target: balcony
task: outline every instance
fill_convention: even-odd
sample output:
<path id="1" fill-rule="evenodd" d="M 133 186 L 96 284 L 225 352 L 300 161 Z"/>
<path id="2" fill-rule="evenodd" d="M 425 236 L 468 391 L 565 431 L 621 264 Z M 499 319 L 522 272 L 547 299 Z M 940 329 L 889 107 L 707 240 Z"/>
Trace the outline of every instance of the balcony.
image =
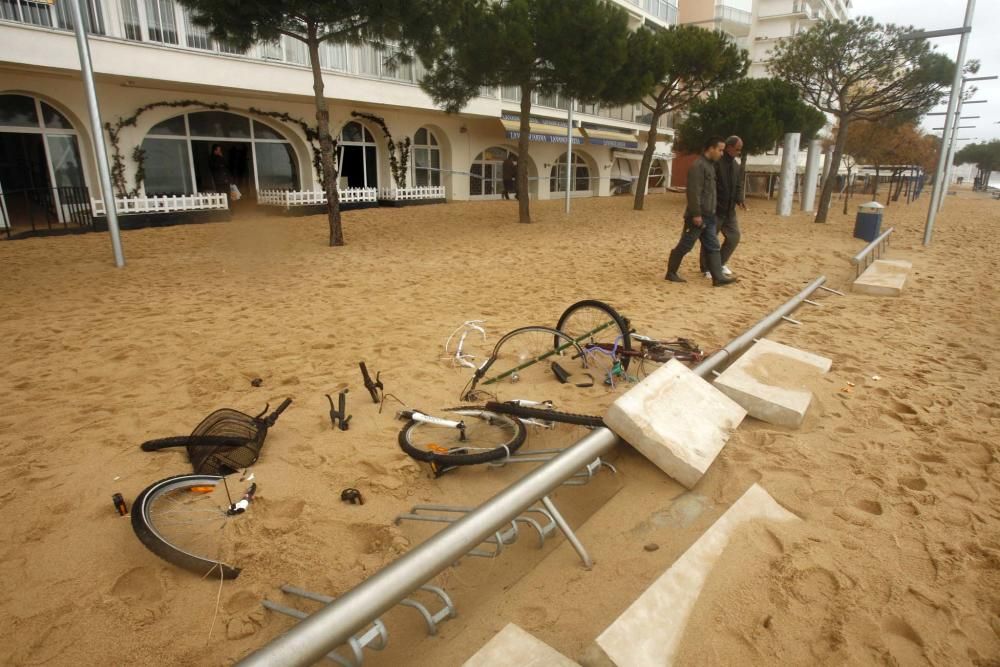
<path id="1" fill-rule="evenodd" d="M 749 34 L 752 21 L 752 13 L 744 10 L 721 3 L 717 3 L 715 7 L 715 21 L 718 28 L 736 38 L 744 37 Z"/>
<path id="2" fill-rule="evenodd" d="M 649 15 L 668 25 L 677 25 L 678 10 L 677 5 L 666 0 L 621 0 L 625 3 L 630 4 L 642 10 Z"/>

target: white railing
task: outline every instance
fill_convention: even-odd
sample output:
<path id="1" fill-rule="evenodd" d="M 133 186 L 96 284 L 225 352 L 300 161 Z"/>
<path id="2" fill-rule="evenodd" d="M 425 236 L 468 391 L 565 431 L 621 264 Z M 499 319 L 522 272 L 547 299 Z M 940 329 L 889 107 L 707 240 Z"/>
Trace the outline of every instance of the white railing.
<path id="1" fill-rule="evenodd" d="M 257 199 L 259 205 L 279 206 L 287 209 L 292 207 L 301 206 L 322 205 L 327 203 L 325 191 L 260 190 Z M 378 199 L 378 190 L 374 188 L 349 188 L 345 190 L 338 190 L 338 196 L 340 203 L 375 203 Z"/>
<path id="2" fill-rule="evenodd" d="M 142 213 L 162 213 L 209 210 L 228 210 L 229 196 L 223 193 L 202 193 L 201 194 L 149 197 L 137 197 L 115 198 L 116 210 L 119 215 Z M 94 216 L 101 216 L 106 215 L 106 208 L 103 199 L 92 199 L 92 208 Z"/>
<path id="3" fill-rule="evenodd" d="M 416 186 L 418 187 L 398 188 L 382 188 L 379 192 L 379 198 L 384 200 L 401 201 L 433 199 L 446 199 L 445 186 Z"/>

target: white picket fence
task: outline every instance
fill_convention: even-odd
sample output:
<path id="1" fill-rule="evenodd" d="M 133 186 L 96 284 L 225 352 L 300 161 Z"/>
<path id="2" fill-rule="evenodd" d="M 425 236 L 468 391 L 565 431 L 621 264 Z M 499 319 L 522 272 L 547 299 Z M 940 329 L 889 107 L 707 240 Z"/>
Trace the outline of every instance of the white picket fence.
<path id="1" fill-rule="evenodd" d="M 209 210 L 227 210 L 229 205 L 229 196 L 224 193 L 202 193 L 202 194 L 149 197 L 137 197 L 115 198 L 116 210 L 119 215 L 142 213 L 162 213 Z M 106 216 L 106 209 L 103 199 L 92 199 L 92 208 L 94 216 Z"/>
<path id="2" fill-rule="evenodd" d="M 280 206 L 287 209 L 293 207 L 300 206 L 321 205 L 326 203 L 326 195 L 323 191 L 260 190 L 258 194 L 258 204 Z M 340 203 L 377 203 L 378 191 L 374 188 L 350 188 L 338 191 L 338 195 Z"/>
<path id="3" fill-rule="evenodd" d="M 379 198 L 384 200 L 401 201 L 433 199 L 444 199 L 446 196 L 444 186 L 417 186 L 419 187 L 397 188 L 382 188 L 379 193 Z"/>

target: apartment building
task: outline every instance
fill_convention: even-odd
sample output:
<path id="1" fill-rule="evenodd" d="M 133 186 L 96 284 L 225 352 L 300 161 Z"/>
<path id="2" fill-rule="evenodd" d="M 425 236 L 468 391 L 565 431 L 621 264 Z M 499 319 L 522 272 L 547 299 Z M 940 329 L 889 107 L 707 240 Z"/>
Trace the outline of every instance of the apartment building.
<path id="1" fill-rule="evenodd" d="M 229 171 L 243 195 L 238 208 L 265 203 L 315 202 L 320 189 L 307 127 L 314 124 L 311 74 L 304 45 L 288 38 L 241 52 L 208 36 L 174 0 L 79 0 L 89 34 L 102 120 L 117 130 L 102 137 L 91 136 L 68 0 L 51 3 L 29 0 L 0 0 L 0 193 L 0 226 L 14 225 L 27 214 L 69 215 L 61 188 L 86 188 L 89 198 L 100 199 L 93 142 L 105 141 L 116 169 L 120 210 L 155 210 L 149 199 L 169 195 L 181 209 L 219 206 L 205 194 L 213 191 L 209 157 L 215 145 L 221 145 Z M 373 201 L 379 197 L 489 199 L 501 196 L 500 165 L 518 141 L 519 90 L 487 88 L 458 115 L 441 113 L 418 85 L 422 72 L 419 63 L 387 67 L 385 53 L 369 45 L 324 44 L 321 57 L 333 132 L 338 140 L 339 185 L 347 201 Z M 560 196 L 601 196 L 634 178 L 648 132 L 648 117 L 640 105 L 612 108 L 575 104 L 572 164 L 567 164 L 567 98 L 537 95 L 531 120 L 530 195 L 540 200 Z M 613 0 L 629 12 L 632 24 L 664 27 L 677 22 L 678 7 L 669 0 Z M 386 131 L 399 143 L 407 136 L 413 143 L 405 173 L 393 172 Z M 653 185 L 662 185 L 663 173 L 669 171 L 668 145 L 663 143 Z"/>

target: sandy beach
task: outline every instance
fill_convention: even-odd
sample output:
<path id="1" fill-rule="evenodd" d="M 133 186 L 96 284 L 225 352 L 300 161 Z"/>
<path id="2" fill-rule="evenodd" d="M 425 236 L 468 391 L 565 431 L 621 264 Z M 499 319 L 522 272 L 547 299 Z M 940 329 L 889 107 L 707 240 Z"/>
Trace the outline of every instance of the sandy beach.
<path id="1" fill-rule="evenodd" d="M 437 478 L 400 451 L 392 401 L 380 415 L 361 384 L 357 363 L 363 359 L 402 403 L 431 410 L 456 405 L 471 372 L 445 359 L 444 341 L 465 320 L 482 319 L 492 343 L 506 331 L 529 323 L 553 326 L 566 306 L 585 298 L 614 304 L 644 334 L 691 337 L 709 351 L 724 345 L 820 274 L 848 296 L 823 295 L 768 337 L 833 359 L 802 427 L 792 431 L 747 418 L 697 488 L 687 492 L 626 445 L 611 457 L 619 473 L 600 472 L 589 485 L 563 488 L 553 496 L 598 564 L 586 573 L 564 539 L 521 540 L 496 560 L 467 559 L 435 580 L 454 598 L 460 614 L 428 638 L 415 611 L 397 607 L 384 617 L 391 638 L 385 651 L 366 654 L 365 665 L 459 665 L 510 621 L 574 659 L 754 481 L 804 521 L 792 527 L 751 525 L 736 538 L 711 578 L 690 622 L 679 664 L 797 664 L 1000 665 L 1000 294 L 992 278 L 1000 272 L 1000 254 L 989 233 L 1000 221 L 1000 201 L 965 191 L 948 198 L 931 247 L 921 245 L 929 191 L 916 204 L 892 203 L 883 224 L 895 226 L 889 256 L 913 261 L 913 272 L 901 298 L 850 295 L 851 256 L 865 244 L 852 237 L 853 210 L 816 225 L 806 213 L 777 218 L 773 202 L 754 199 L 741 219 L 744 240 L 730 264 L 742 282 L 719 290 L 697 274 L 697 256 L 685 258 L 683 286 L 663 281 L 666 257 L 678 237 L 683 195 L 650 195 L 644 212 L 633 212 L 630 197 L 576 200 L 569 218 L 558 201 L 532 203 L 535 225 L 517 225 L 514 202 L 480 202 L 347 212 L 344 217 L 346 248 L 328 248 L 325 217 L 272 217 L 124 232 L 127 268 L 114 269 L 107 234 L 0 242 L 6 285 L 0 297 L 0 338 L 6 345 L 0 388 L 8 403 L 0 421 L 0 661 L 12 665 L 229 665 L 292 626 L 292 620 L 262 609 L 262 598 L 290 602 L 278 589 L 287 583 L 337 597 L 435 531 L 434 526 L 394 524 L 394 517 L 421 502 L 476 506 L 524 474 L 528 467 L 468 468 Z M 245 571 L 234 581 L 204 579 L 168 564 L 143 547 L 110 500 L 119 491 L 129 504 L 152 481 L 191 470 L 183 451 L 141 452 L 144 439 L 188 433 L 208 412 L 227 406 L 253 414 L 288 397 L 295 401 L 270 432 L 255 472 L 259 496 L 234 532 L 233 553 Z M 549 395 L 562 409 L 599 414 L 628 386 L 579 388 L 553 383 Z M 529 433 L 526 448 L 565 447 L 586 431 L 567 426 Z M 326 397 L 348 385 L 349 431 L 331 428 Z M 364 506 L 340 502 L 344 487 L 360 489 Z"/>

